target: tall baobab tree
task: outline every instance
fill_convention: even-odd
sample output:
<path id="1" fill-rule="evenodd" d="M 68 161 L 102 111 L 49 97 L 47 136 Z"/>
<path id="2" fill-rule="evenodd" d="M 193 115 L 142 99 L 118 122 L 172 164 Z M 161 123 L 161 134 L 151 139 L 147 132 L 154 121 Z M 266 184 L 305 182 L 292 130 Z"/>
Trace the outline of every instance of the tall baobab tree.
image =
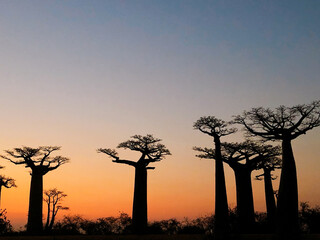
<path id="1" fill-rule="evenodd" d="M 203 133 L 213 137 L 215 148 L 214 153 L 215 151 L 215 238 L 224 238 L 228 231 L 228 206 L 226 188 L 225 177 L 222 158 L 221 155 L 221 137 L 229 135 L 237 131 L 237 128 L 229 128 L 229 123 L 217 118 L 213 116 L 205 116 L 207 117 L 202 117 L 194 123 L 193 127 Z"/>
<path id="2" fill-rule="evenodd" d="M 282 142 L 282 166 L 279 189 L 277 207 L 277 233 L 283 238 L 295 238 L 298 234 L 299 229 L 298 224 L 298 198 L 297 175 L 295 161 L 291 143 L 295 139 L 301 135 L 314 128 L 320 126 L 320 102 L 319 100 L 307 105 L 298 105 L 291 107 L 280 106 L 274 110 L 267 108 L 260 107 L 251 109 L 250 111 L 246 111 L 241 115 L 235 117 L 234 122 L 243 125 L 247 133 L 252 136 L 258 136 L 266 140 L 277 140 Z"/>
<path id="3" fill-rule="evenodd" d="M 273 176 L 272 172 L 277 169 L 281 169 L 281 161 L 279 157 L 273 157 L 275 158 L 270 158 L 266 161 L 262 161 L 258 163 L 257 167 L 257 171 L 258 169 L 262 169 L 263 170 L 262 174 L 255 176 L 256 180 L 264 180 L 265 194 L 266 205 L 267 213 L 267 219 L 270 230 L 273 232 L 274 230 L 276 218 L 276 205 L 275 196 L 273 188 L 272 181 L 276 179 L 277 178 Z"/>
<path id="4" fill-rule="evenodd" d="M 274 147 L 270 145 L 263 145 L 248 140 L 242 143 L 221 143 L 221 150 L 222 160 L 225 162 L 234 170 L 236 183 L 237 209 L 239 216 L 239 230 L 243 232 L 251 232 L 253 228 L 255 220 L 254 219 L 254 208 L 251 175 L 252 171 L 256 169 L 258 162 L 265 161 L 269 158 L 279 155 L 278 147 Z M 195 147 L 194 150 L 201 152 L 197 157 L 209 159 L 216 159 L 215 151 L 210 148 L 201 148 Z"/>
<path id="5" fill-rule="evenodd" d="M 12 150 L 6 150 L 7 155 L 1 157 L 17 165 L 23 165 L 27 168 L 31 168 L 31 183 L 30 188 L 29 209 L 28 216 L 27 231 L 31 234 L 40 234 L 43 228 L 42 223 L 43 193 L 43 176 L 49 172 L 55 170 L 60 166 L 68 162 L 70 160 L 66 157 L 58 156 L 52 157 L 51 154 L 56 151 L 60 150 L 60 147 L 54 146 L 42 146 L 35 148 L 27 147 L 23 146 L 22 148 L 15 148 Z"/>
<path id="6" fill-rule="evenodd" d="M 68 195 L 63 192 L 64 191 L 60 191 L 55 188 L 54 189 L 50 189 L 44 192 L 45 197 L 44 200 L 46 202 L 47 206 L 47 218 L 45 226 L 45 230 L 46 232 L 50 232 L 52 229 L 55 219 L 56 216 L 59 210 L 68 210 L 69 208 L 61 205 L 61 201 Z"/>
<path id="7" fill-rule="evenodd" d="M 100 153 L 104 153 L 113 159 L 113 162 L 118 163 L 125 164 L 131 166 L 135 168 L 135 180 L 134 189 L 133 210 L 132 217 L 133 229 L 135 233 L 144 233 L 146 229 L 147 225 L 147 170 L 151 169 L 155 169 L 155 167 L 148 167 L 148 164 L 161 161 L 166 155 L 171 155 L 170 151 L 163 144 L 159 143 L 162 139 L 155 138 L 151 135 L 142 136 L 140 135 L 133 135 L 130 140 L 120 143 L 116 148 L 130 149 L 128 150 L 136 151 L 141 153 L 139 160 L 135 162 L 135 161 L 120 159 L 116 150 L 107 148 L 101 148 L 97 150 Z"/>

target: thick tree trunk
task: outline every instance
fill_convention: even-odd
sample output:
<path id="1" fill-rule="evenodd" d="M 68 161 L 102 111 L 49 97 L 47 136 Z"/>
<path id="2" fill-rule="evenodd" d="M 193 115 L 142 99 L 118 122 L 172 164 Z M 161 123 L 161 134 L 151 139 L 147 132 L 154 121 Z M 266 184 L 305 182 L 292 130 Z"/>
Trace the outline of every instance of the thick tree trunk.
<path id="1" fill-rule="evenodd" d="M 30 234 L 41 234 L 43 228 L 42 223 L 42 216 L 43 188 L 43 175 L 38 173 L 32 173 L 30 190 L 29 207 L 28 219 L 27 228 L 27 232 Z"/>
<path id="2" fill-rule="evenodd" d="M 298 198 L 297 175 L 295 162 L 290 139 L 283 139 L 282 144 L 282 168 L 279 189 L 278 201 L 277 206 L 277 232 L 281 239 L 295 239 L 299 237 L 298 212 Z"/>
<path id="3" fill-rule="evenodd" d="M 274 231 L 275 224 L 276 206 L 273 188 L 272 184 L 272 180 L 270 170 L 264 169 L 264 176 L 265 194 L 266 204 L 267 214 L 268 224 L 270 228 L 270 231 Z"/>
<path id="4" fill-rule="evenodd" d="M 143 166 L 136 166 L 135 169 L 135 182 L 134 191 L 133 210 L 132 217 L 133 227 L 133 231 L 136 233 L 141 234 L 146 232 L 147 224 L 147 169 Z"/>
<path id="5" fill-rule="evenodd" d="M 236 168 L 235 171 L 236 182 L 237 208 L 238 213 L 239 217 L 239 225 L 240 229 L 239 230 L 244 233 L 249 233 L 253 232 L 254 222 L 255 222 L 254 213 L 254 206 L 252 188 L 251 175 L 251 171 L 244 168 Z"/>
<path id="6" fill-rule="evenodd" d="M 221 155 L 221 150 L 220 139 L 215 139 L 215 152 L 216 156 L 215 167 L 216 172 L 215 173 L 215 225 L 214 232 L 216 239 L 221 239 L 225 238 L 228 231 L 229 222 L 228 221 L 228 206 L 226 188 L 224 171 L 222 158 Z"/>

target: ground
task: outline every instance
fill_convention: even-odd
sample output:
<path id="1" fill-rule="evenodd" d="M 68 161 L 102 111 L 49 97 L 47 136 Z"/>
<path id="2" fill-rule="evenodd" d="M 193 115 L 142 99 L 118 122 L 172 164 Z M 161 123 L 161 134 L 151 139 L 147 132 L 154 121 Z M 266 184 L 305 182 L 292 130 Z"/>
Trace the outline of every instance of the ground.
<path id="1" fill-rule="evenodd" d="M 99 236 L 88 236 L 83 235 L 69 236 L 0 236 L 0 240 L 208 240 L 213 239 L 208 236 L 193 234 L 186 235 L 180 234 L 182 235 L 146 235 L 142 236 L 132 235 L 121 235 Z M 272 240 L 274 239 L 272 235 L 264 235 L 262 234 L 258 235 L 251 234 L 253 235 L 246 235 L 236 236 L 230 239 L 245 240 Z M 303 235 L 301 240 L 311 240 L 320 239 L 320 234 L 311 234 L 307 235 Z"/>

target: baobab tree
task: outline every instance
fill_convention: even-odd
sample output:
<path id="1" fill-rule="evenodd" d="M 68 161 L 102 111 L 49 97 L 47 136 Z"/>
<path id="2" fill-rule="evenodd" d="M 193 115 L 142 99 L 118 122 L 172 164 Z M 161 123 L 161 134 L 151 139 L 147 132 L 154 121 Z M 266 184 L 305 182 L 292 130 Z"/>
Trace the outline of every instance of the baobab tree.
<path id="1" fill-rule="evenodd" d="M 159 143 L 162 139 L 155 138 L 151 135 L 142 136 L 140 135 L 133 135 L 130 140 L 120 143 L 116 148 L 130 149 L 128 150 L 136 151 L 141 153 L 139 160 L 135 162 L 135 161 L 120 159 L 116 150 L 107 148 L 101 148 L 97 150 L 100 153 L 104 153 L 111 157 L 115 163 L 125 164 L 131 166 L 135 168 L 135 176 L 134 193 L 132 219 L 133 229 L 135 233 L 143 233 L 146 231 L 147 223 L 147 170 L 151 169 L 155 169 L 155 167 L 148 167 L 148 164 L 161 161 L 166 155 L 171 155 L 170 151 L 163 144 Z"/>
<path id="2" fill-rule="evenodd" d="M 45 197 L 44 200 L 46 202 L 47 206 L 47 218 L 46 222 L 45 227 L 44 226 L 46 232 L 50 232 L 52 229 L 55 219 L 56 216 L 59 210 L 67 210 L 70 208 L 62 206 L 61 203 L 63 200 L 63 199 L 68 195 L 63 193 L 65 192 L 60 191 L 55 188 L 54 189 L 50 189 L 44 192 Z"/>
<path id="3" fill-rule="evenodd" d="M 237 209 L 239 217 L 239 230 L 243 232 L 251 232 L 253 228 L 255 220 L 254 219 L 254 208 L 251 175 L 252 171 L 256 169 L 259 162 L 268 160 L 268 158 L 273 158 L 279 154 L 278 147 L 274 147 L 270 145 L 267 146 L 248 140 L 242 143 L 221 143 L 221 155 L 223 161 L 225 162 L 234 170 L 236 183 Z M 216 155 L 214 150 L 210 148 L 203 148 L 195 147 L 194 150 L 201 152 L 197 156 L 201 158 L 212 159 L 216 159 Z"/>
<path id="4" fill-rule="evenodd" d="M 0 175 L 0 205 L 1 203 L 1 199 L 2 187 L 8 188 L 17 187 L 15 183 L 15 180 L 13 178 L 7 177 L 3 175 Z"/>
<path id="5" fill-rule="evenodd" d="M 276 156 L 277 157 L 271 158 L 270 157 L 267 161 L 263 161 L 259 162 L 257 166 L 257 170 L 262 169 L 263 173 L 259 175 L 255 176 L 256 180 L 264 180 L 265 194 L 267 217 L 268 224 L 271 231 L 274 231 L 274 229 L 276 218 L 276 208 L 275 193 L 273 188 L 272 181 L 276 179 L 277 178 L 273 176 L 272 172 L 276 170 L 281 168 L 281 163 L 282 163 L 280 158 Z"/>
<path id="6" fill-rule="evenodd" d="M 218 119 L 213 116 L 205 116 L 207 117 L 202 117 L 194 123 L 193 127 L 203 133 L 213 137 L 215 148 L 214 152 L 215 158 L 215 238 L 223 238 L 228 231 L 228 206 L 226 188 L 225 177 L 223 165 L 223 161 L 221 155 L 221 137 L 229 135 L 237 131 L 237 128 L 229 128 L 229 123 L 222 120 Z"/>
<path id="7" fill-rule="evenodd" d="M 243 125 L 248 135 L 261 137 L 266 140 L 276 141 L 277 140 L 282 142 L 282 166 L 279 189 L 277 207 L 277 233 L 283 238 L 293 238 L 298 236 L 299 227 L 298 224 L 298 198 L 297 175 L 295 161 L 291 143 L 295 139 L 301 135 L 314 128 L 320 126 L 320 102 L 319 100 L 307 105 L 298 105 L 291 107 L 280 106 L 274 110 L 267 108 L 260 107 L 251 109 L 250 111 L 246 111 L 241 115 L 235 116 L 234 121 L 235 122 Z"/>
<path id="8" fill-rule="evenodd" d="M 42 223 L 43 193 L 43 176 L 49 172 L 54 170 L 61 166 L 69 161 L 69 159 L 65 157 L 59 156 L 52 157 L 51 154 L 56 151 L 60 150 L 60 147 L 54 146 L 42 146 L 35 148 L 27 147 L 23 146 L 22 148 L 15 148 L 12 150 L 6 150 L 7 155 L 1 157 L 17 165 L 23 165 L 27 168 L 31 168 L 31 183 L 30 188 L 29 207 L 27 229 L 28 233 L 33 234 L 40 234 L 43 228 Z"/>

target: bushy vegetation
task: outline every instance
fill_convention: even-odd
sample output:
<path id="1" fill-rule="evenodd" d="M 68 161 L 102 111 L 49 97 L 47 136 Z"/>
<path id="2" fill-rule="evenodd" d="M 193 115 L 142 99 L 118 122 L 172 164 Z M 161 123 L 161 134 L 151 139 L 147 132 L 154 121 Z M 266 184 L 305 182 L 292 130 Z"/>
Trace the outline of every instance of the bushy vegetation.
<path id="1" fill-rule="evenodd" d="M 80 216 L 76 215 L 70 216 L 64 216 L 64 218 L 56 223 L 53 228 L 53 234 L 62 234 L 75 235 L 79 234 L 98 235 L 121 234 L 125 234 L 130 232 L 132 222 L 130 217 L 126 213 L 122 213 L 117 217 L 112 217 L 100 218 L 94 221 L 85 219 Z"/>
<path id="2" fill-rule="evenodd" d="M 301 230 L 304 232 L 309 233 L 315 233 L 319 234 L 320 232 L 320 207 L 318 206 L 313 207 L 313 209 L 307 202 L 303 202 L 301 203 L 300 204 L 300 210 L 299 214 Z"/>
<path id="3" fill-rule="evenodd" d="M 65 235 L 78 235 L 82 234 L 91 235 L 99 235 L 132 234 L 132 219 L 127 213 L 121 213 L 116 217 L 111 217 L 99 218 L 95 220 L 89 220 L 77 215 L 72 215 L 64 216 L 62 220 L 58 221 L 53 227 L 52 234 Z M 195 234 L 212 235 L 214 232 L 214 215 L 202 217 L 191 219 L 186 218 L 180 221 L 174 218 L 158 221 L 149 222 L 147 232 L 149 234 L 166 234 L 170 235 L 179 234 Z M 308 203 L 305 202 L 300 204 L 299 218 L 301 231 L 305 233 L 320 233 L 320 206 L 311 207 Z M 254 233 L 259 234 L 272 233 L 267 218 L 267 214 L 263 212 L 262 213 L 256 212 L 255 215 L 255 222 Z M 236 234 L 241 232 L 239 228 L 239 218 L 236 207 L 233 209 L 229 209 L 230 229 L 230 233 Z M 1 234 L 13 231 L 9 221 L 5 218 L 5 213 L 1 213 L 0 224 L 1 222 Z"/>
<path id="4" fill-rule="evenodd" d="M 5 210 L 0 210 L 0 235 L 2 235 L 7 234 L 12 232 L 13 230 L 12 226 L 10 222 L 7 218 L 6 214 L 6 210 L 4 209 Z"/>
<path id="5" fill-rule="evenodd" d="M 127 213 L 121 213 L 116 217 L 109 217 L 99 218 L 95 220 L 89 220 L 77 215 L 69 215 L 64 217 L 54 225 L 51 234 L 56 235 L 115 235 L 132 234 L 132 219 Z M 150 222 L 148 225 L 147 234 L 165 234 L 169 235 L 182 234 L 189 234 L 212 235 L 214 232 L 214 227 L 215 219 L 213 215 L 192 219 L 186 218 L 180 221 L 174 218 L 158 221 Z M 307 202 L 300 203 L 299 219 L 301 231 L 302 233 L 320 234 L 320 206 L 311 207 Z M 265 234 L 272 233 L 267 218 L 267 214 L 263 212 L 261 213 L 255 212 L 255 225 L 253 234 Z M 9 220 L 7 219 L 5 210 L 0 210 L 0 235 L 15 234 Z M 236 207 L 232 209 L 229 209 L 229 220 L 230 218 L 229 232 L 233 234 L 240 233 L 239 226 L 239 218 Z"/>
<path id="6" fill-rule="evenodd" d="M 58 221 L 53 227 L 52 234 L 75 235 L 83 234 L 90 235 L 101 235 L 124 234 L 128 234 L 132 233 L 132 220 L 127 213 L 120 213 L 119 217 L 111 217 L 99 218 L 96 220 L 91 220 L 85 219 L 78 215 L 74 215 L 64 216 L 62 220 Z M 155 221 L 148 224 L 147 234 L 167 234 L 171 235 L 176 234 L 211 234 L 213 231 L 214 216 L 208 216 L 206 217 L 202 217 L 192 220 L 186 218 L 181 221 L 173 218 L 167 220 Z"/>

